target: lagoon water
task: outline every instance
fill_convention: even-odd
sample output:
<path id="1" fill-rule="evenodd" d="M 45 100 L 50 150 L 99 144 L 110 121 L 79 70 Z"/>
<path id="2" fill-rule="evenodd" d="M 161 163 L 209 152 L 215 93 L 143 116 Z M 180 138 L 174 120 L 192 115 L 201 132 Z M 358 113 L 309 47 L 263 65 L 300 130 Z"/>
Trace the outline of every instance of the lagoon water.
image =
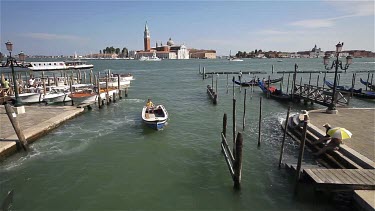
<path id="1" fill-rule="evenodd" d="M 232 137 L 232 83 L 229 83 L 229 94 L 226 93 L 226 76 L 221 74 L 218 78 L 219 103 L 215 107 L 206 94 L 206 85 L 211 84 L 211 79 L 202 80 L 202 76 L 197 73 L 199 65 L 206 67 L 206 72 L 215 71 L 267 71 L 270 75 L 273 64 L 276 72 L 271 78 L 281 77 L 276 71 L 293 71 L 294 63 L 298 63 L 300 70 L 324 70 L 322 59 L 283 59 L 283 63 L 272 59 L 246 59 L 242 62 L 231 63 L 226 60 L 166 60 L 159 62 L 147 62 L 116 60 L 112 61 L 104 60 L 88 61 L 95 65 L 94 72 L 110 69 L 118 73 L 133 73 L 136 80 L 132 82 L 128 97 L 100 110 L 96 108 L 72 119 L 31 145 L 30 152 L 17 153 L 0 164 L 0 197 L 4 197 L 9 190 L 14 190 L 13 210 L 127 210 L 131 209 L 158 210 L 194 210 L 198 209 L 227 210 L 328 210 L 337 208 L 331 200 L 319 194 L 314 194 L 311 186 L 304 185 L 297 197 L 293 196 L 294 176 L 284 169 L 278 170 L 277 166 L 282 136 L 280 122 L 286 115 L 288 104 L 269 99 L 263 99 L 263 130 L 261 147 L 257 148 L 259 105 L 260 89 L 255 86 L 254 93 L 248 92 L 243 157 L 242 187 L 241 191 L 234 191 L 232 181 L 220 148 L 220 133 L 222 129 L 222 118 L 224 113 L 228 113 L 228 137 Z M 140 115 L 142 107 L 146 102 L 147 98 L 151 98 L 155 104 L 164 104 L 170 116 L 169 123 L 165 129 L 157 132 L 143 126 Z M 341 74 L 340 84 L 351 85 L 351 71 L 375 70 L 375 59 L 355 59 L 347 74 Z M 237 130 L 242 132 L 243 94 L 236 86 L 235 91 L 237 102 Z M 297 162 L 297 146 L 288 136 L 284 160 L 293 163 Z M 375 101 L 352 98 L 350 107 L 373 107 Z M 291 105 L 293 113 L 306 109 L 316 109 L 324 107 L 316 105 Z M 304 162 L 315 163 L 308 149 L 305 153 Z M 359 83 L 359 77 L 367 79 L 367 73 L 358 73 L 356 88 L 365 87 Z M 303 76 L 303 82 L 307 83 L 309 74 L 298 74 L 297 81 Z M 313 75 L 311 84 L 316 84 L 317 75 Z M 333 80 L 333 74 L 328 74 L 327 79 Z M 288 83 L 285 74 L 284 87 Z M 323 73 L 318 84 L 322 84 Z M 249 75 L 244 75 L 244 79 L 250 79 Z M 261 78 L 268 75 L 256 75 Z"/>

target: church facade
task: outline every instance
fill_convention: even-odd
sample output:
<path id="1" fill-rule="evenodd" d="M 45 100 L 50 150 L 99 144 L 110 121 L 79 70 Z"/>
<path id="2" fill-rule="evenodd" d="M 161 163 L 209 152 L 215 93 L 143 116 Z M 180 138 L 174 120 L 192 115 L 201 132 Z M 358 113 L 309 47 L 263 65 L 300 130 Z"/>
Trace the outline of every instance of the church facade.
<path id="1" fill-rule="evenodd" d="M 135 56 L 136 60 L 142 57 L 151 57 L 155 53 L 158 58 L 165 59 L 188 59 L 190 58 L 189 51 L 185 45 L 175 45 L 174 41 L 170 38 L 169 39 L 166 45 L 156 43 L 155 47 L 151 48 L 151 41 L 150 32 L 148 26 L 146 21 L 144 32 L 144 49 L 136 52 Z"/>

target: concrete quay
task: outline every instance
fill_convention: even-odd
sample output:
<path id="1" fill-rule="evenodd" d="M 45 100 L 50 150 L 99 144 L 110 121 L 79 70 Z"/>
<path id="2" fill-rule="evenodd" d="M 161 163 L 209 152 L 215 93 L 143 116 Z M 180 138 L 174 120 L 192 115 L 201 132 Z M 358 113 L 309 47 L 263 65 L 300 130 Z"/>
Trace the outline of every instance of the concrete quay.
<path id="1" fill-rule="evenodd" d="M 349 139 L 343 140 L 344 144 L 340 148 L 347 146 L 364 156 L 373 162 L 375 162 L 375 108 L 339 108 L 337 114 L 328 114 L 323 110 L 319 110 L 309 111 L 310 123 L 320 129 L 325 131 L 324 124 L 329 123 L 333 127 L 341 127 L 345 128 L 350 131 L 354 135 Z"/>
<path id="2" fill-rule="evenodd" d="M 328 122 L 332 127 L 342 127 L 347 129 L 354 135 L 349 139 L 343 140 L 339 150 L 330 152 L 326 157 L 342 162 L 341 168 L 349 168 L 368 169 L 374 171 L 375 167 L 375 108 L 339 108 L 337 114 L 330 114 L 326 113 L 326 110 L 313 110 L 307 112 L 309 117 L 308 129 L 310 141 L 315 141 L 320 137 L 325 136 L 325 129 L 323 125 Z M 375 210 L 375 190 L 371 189 L 367 190 L 359 190 L 353 189 L 353 198 L 359 210 Z M 292 127 L 290 130 L 295 131 L 303 120 L 304 118 L 304 114 L 298 114 L 291 118 Z M 374 178 L 367 178 L 370 180 L 374 181 Z"/>
<path id="3" fill-rule="evenodd" d="M 40 137 L 57 127 L 64 122 L 84 112 L 84 108 L 77 108 L 73 106 L 25 106 L 26 113 L 17 115 L 18 122 L 28 144 L 32 143 Z M 5 111 L 5 108 L 2 104 L 0 107 L 0 161 L 11 155 L 17 152 L 16 142 L 15 142 L 18 138 Z"/>

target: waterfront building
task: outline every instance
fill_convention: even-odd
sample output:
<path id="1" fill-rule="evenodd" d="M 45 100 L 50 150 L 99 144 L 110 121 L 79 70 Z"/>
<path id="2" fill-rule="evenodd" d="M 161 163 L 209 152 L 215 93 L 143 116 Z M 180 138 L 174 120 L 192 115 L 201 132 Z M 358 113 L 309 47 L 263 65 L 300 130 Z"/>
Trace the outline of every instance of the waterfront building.
<path id="1" fill-rule="evenodd" d="M 314 48 L 313 47 L 311 51 L 302 51 L 296 52 L 301 55 L 299 56 L 302 58 L 320 58 L 324 57 L 325 53 L 325 52 L 320 49 L 322 48 L 317 48 L 317 45 L 315 45 Z"/>
<path id="2" fill-rule="evenodd" d="M 190 58 L 201 59 L 216 59 L 216 50 L 202 50 L 194 49 L 190 49 Z"/>
<path id="3" fill-rule="evenodd" d="M 290 58 L 291 57 L 291 53 L 285 52 L 279 52 L 278 55 L 279 58 Z"/>
<path id="4" fill-rule="evenodd" d="M 151 48 L 150 43 L 151 43 L 151 39 L 150 32 L 148 26 L 146 21 L 144 32 L 144 50 L 135 52 L 134 57 L 138 59 L 142 57 L 152 57 L 155 53 L 158 58 L 165 59 L 189 59 L 190 57 L 189 51 L 185 44 L 179 45 L 175 45 L 174 41 L 170 38 L 168 40 L 166 45 L 163 45 L 160 41 L 160 46 L 156 41 L 155 47 Z"/>

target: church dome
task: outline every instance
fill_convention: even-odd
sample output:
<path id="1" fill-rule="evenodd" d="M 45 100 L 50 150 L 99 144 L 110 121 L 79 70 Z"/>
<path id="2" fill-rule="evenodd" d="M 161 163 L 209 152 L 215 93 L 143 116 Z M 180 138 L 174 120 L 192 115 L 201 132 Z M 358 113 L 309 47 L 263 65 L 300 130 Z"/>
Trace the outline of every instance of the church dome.
<path id="1" fill-rule="evenodd" d="M 167 43 L 168 46 L 173 46 L 174 44 L 174 40 L 173 42 L 171 38 L 170 37 Z"/>

